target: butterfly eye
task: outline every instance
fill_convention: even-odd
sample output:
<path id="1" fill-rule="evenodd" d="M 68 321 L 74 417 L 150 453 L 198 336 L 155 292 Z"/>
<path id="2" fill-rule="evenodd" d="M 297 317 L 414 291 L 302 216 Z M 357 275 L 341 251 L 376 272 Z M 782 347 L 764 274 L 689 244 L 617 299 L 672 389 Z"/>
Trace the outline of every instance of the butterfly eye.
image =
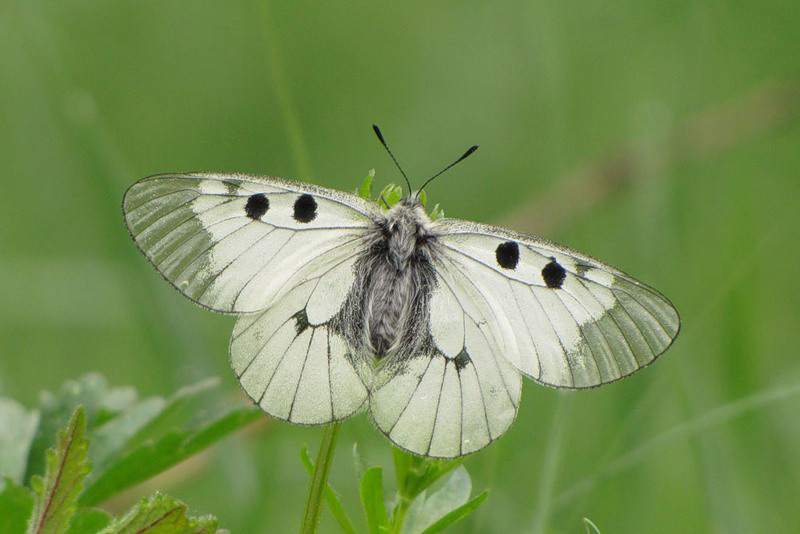
<path id="1" fill-rule="evenodd" d="M 269 210 L 269 199 L 262 193 L 250 195 L 245 206 L 245 212 L 248 217 L 255 220 L 259 219 Z"/>
<path id="2" fill-rule="evenodd" d="M 317 215 L 317 203 L 311 194 L 303 194 L 297 198 L 294 204 L 294 217 L 298 222 L 307 223 L 315 219 Z"/>

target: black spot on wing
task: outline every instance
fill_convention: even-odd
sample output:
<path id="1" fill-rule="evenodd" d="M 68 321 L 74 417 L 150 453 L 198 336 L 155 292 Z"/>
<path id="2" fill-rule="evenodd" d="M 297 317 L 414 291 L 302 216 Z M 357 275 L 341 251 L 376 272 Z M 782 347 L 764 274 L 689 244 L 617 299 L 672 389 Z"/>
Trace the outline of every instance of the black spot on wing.
<path id="1" fill-rule="evenodd" d="M 306 311 L 305 309 L 302 309 L 293 316 L 296 322 L 295 324 L 296 332 L 298 336 L 303 332 L 309 327 L 309 323 Z"/>
<path id="2" fill-rule="evenodd" d="M 457 370 L 460 371 L 470 363 L 471 363 L 471 360 L 465 349 L 462 350 L 453 360 Z"/>
<path id="3" fill-rule="evenodd" d="M 294 204 L 294 217 L 298 222 L 307 223 L 315 219 L 317 215 L 317 203 L 311 194 L 303 194 L 297 198 Z"/>
<path id="4" fill-rule="evenodd" d="M 519 248 L 517 243 L 513 241 L 507 241 L 497 246 L 496 251 L 496 259 L 498 264 L 505 269 L 515 269 L 519 260 Z"/>
<path id="5" fill-rule="evenodd" d="M 553 257 L 551 260 L 542 270 L 542 277 L 547 286 L 547 287 L 556 289 L 562 287 L 566 274 L 565 270 Z"/>
<path id="6" fill-rule="evenodd" d="M 254 194 L 249 197 L 245 206 L 245 212 L 248 217 L 255 220 L 259 219 L 266 213 L 269 208 L 269 200 L 262 192 L 257 194 Z"/>

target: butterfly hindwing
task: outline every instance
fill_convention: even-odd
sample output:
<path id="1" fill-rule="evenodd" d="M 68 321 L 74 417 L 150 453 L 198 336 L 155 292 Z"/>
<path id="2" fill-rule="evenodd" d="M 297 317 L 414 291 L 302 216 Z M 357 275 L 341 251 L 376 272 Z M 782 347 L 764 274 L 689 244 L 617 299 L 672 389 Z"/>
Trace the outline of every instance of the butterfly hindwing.
<path id="1" fill-rule="evenodd" d="M 470 453 L 483 448 L 506 431 L 515 418 L 521 395 L 521 374 L 504 359 L 493 342 L 484 325 L 463 314 L 461 327 L 455 331 L 458 341 L 449 339 L 447 353 L 434 346 L 428 352 L 408 357 L 399 357 L 386 363 L 378 372 L 371 392 L 370 407 L 373 419 L 382 432 L 399 447 L 416 454 L 437 457 L 450 458 Z M 455 315 L 457 308 L 448 310 Z M 444 289 L 440 284 L 436 291 Z"/>
<path id="2" fill-rule="evenodd" d="M 572 388 L 592 387 L 619 379 L 647 365 L 667 349 L 679 331 L 679 318 L 672 304 L 657 292 L 615 269 L 568 249 L 500 228 L 452 220 L 442 220 L 435 223 L 442 248 L 436 269 L 452 280 L 452 295 L 465 316 L 484 316 L 490 329 L 507 360 L 527 376 L 547 385 Z M 435 341 L 445 346 L 452 341 L 451 329 L 445 325 L 455 323 L 453 317 L 437 312 L 432 303 L 432 334 Z"/>
<path id="3" fill-rule="evenodd" d="M 262 309 L 289 287 L 288 282 L 299 266 L 325 261 L 328 255 L 360 241 L 371 223 L 375 207 L 353 195 L 314 186 L 276 179 L 241 175 L 195 174 L 150 176 L 134 184 L 126 193 L 123 204 L 126 222 L 133 237 L 139 247 L 165 278 L 189 298 L 204 306 L 220 312 L 254 312 Z"/>
<path id="4" fill-rule="evenodd" d="M 274 417 L 301 424 L 322 424 L 348 417 L 360 409 L 368 395 L 364 381 L 367 370 L 353 353 L 336 326 L 336 317 L 343 304 L 345 292 L 332 290 L 336 286 L 349 288 L 353 281 L 352 263 L 343 262 L 294 287 L 268 309 L 259 313 L 242 315 L 237 321 L 230 343 L 231 365 L 244 390 L 262 409 Z"/>

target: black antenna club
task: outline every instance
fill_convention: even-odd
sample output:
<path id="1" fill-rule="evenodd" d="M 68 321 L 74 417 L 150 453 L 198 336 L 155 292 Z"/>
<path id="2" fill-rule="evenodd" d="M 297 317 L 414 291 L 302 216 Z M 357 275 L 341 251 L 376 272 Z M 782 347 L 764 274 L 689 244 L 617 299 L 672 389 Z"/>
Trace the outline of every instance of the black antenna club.
<path id="1" fill-rule="evenodd" d="M 387 152 L 402 175 L 407 185 L 409 194 L 410 195 L 412 188 L 410 184 L 409 179 L 392 152 L 388 146 L 378 126 L 373 124 L 372 128 L 381 143 Z"/>
<path id="2" fill-rule="evenodd" d="M 448 170 L 468 157 L 476 151 L 480 147 L 477 145 L 473 145 L 461 156 L 456 160 L 424 182 L 417 192 L 415 198 L 419 197 L 420 192 L 436 178 Z"/>

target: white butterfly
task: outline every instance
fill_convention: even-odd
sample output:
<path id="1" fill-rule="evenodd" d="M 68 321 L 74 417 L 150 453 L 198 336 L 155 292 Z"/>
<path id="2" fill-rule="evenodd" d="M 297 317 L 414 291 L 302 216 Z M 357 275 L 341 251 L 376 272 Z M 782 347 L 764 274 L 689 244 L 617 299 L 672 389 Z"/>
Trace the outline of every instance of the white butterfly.
<path id="1" fill-rule="evenodd" d="M 124 196 L 124 215 L 134 241 L 165 278 L 192 301 L 217 312 L 239 314 L 230 343 L 230 362 L 245 392 L 269 415 L 295 423 L 322 424 L 347 418 L 366 407 L 377 426 L 394 444 L 415 454 L 454 458 L 483 448 L 504 433 L 517 415 L 523 374 L 540 383 L 559 388 L 587 388 L 618 380 L 649 364 L 671 344 L 679 330 L 679 314 L 665 297 L 620 271 L 564 247 L 497 227 L 451 219 L 430 220 L 416 196 L 407 196 L 389 210 L 353 195 L 312 185 L 258 176 L 197 173 L 150 176 L 134 184 Z"/>

